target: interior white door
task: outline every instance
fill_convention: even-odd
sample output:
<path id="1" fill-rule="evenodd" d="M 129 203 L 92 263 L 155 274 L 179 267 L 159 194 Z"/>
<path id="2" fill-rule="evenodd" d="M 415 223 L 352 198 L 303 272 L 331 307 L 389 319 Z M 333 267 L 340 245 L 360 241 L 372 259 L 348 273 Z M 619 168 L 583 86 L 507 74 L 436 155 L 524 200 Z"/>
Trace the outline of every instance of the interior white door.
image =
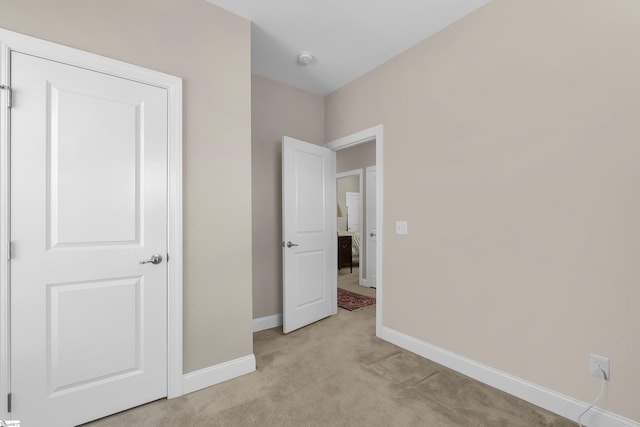
<path id="1" fill-rule="evenodd" d="M 282 198 L 283 209 L 283 331 L 287 333 L 333 314 L 337 313 L 337 252 L 335 166 L 335 152 L 323 147 L 283 136 L 282 148 L 283 156 Z"/>
<path id="2" fill-rule="evenodd" d="M 366 233 L 365 237 L 366 241 L 366 279 L 362 282 L 369 287 L 376 287 L 376 262 L 377 246 L 376 207 L 376 189 L 377 183 L 375 166 L 366 167 L 366 175 L 365 179 L 366 187 Z"/>
<path id="3" fill-rule="evenodd" d="M 347 217 L 347 231 L 356 232 L 361 233 L 362 211 L 362 200 L 361 193 L 351 192 L 346 192 L 345 195 L 346 199 Z"/>
<path id="4" fill-rule="evenodd" d="M 11 365 L 12 417 L 27 426 L 72 426 L 166 396 L 167 392 L 167 231 L 167 93 L 164 89 L 16 52 L 11 53 L 11 78 L 15 101 L 11 113 L 11 235 L 14 251 L 11 263 Z M 164 258 L 158 263 L 144 263 L 155 253 Z"/>

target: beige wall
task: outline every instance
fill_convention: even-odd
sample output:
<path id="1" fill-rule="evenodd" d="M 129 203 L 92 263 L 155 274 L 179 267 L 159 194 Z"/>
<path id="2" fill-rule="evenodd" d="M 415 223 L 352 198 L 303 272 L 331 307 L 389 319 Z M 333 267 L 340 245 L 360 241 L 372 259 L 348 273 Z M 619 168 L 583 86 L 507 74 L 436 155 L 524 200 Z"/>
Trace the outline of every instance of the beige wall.
<path id="1" fill-rule="evenodd" d="M 600 407 L 640 422 L 640 367 L 638 363 L 640 312 L 640 97 L 640 55 L 640 8 L 636 0 L 495 1 L 326 98 L 326 136 L 329 141 L 381 123 L 384 127 L 384 318 L 385 326 L 582 401 L 590 401 L 598 393 L 599 381 L 589 376 L 587 368 L 589 352 L 610 357 L 612 379 Z M 395 236 L 393 222 L 399 219 L 409 220 L 409 236 Z"/>
<path id="2" fill-rule="evenodd" d="M 201 0 L 153 0 L 119 0 L 103 2 L 79 0 L 1 0 L 0 27 L 178 76 L 184 80 L 184 372 L 189 372 L 252 353 L 251 314 L 251 247 L 250 23 Z"/>
<path id="3" fill-rule="evenodd" d="M 258 318 L 282 313 L 282 257 L 281 246 L 282 237 L 281 200 L 281 146 L 282 136 L 288 136 L 316 144 L 324 144 L 324 98 L 257 75 L 252 75 L 252 175 L 253 191 L 252 195 L 253 207 L 253 317 Z"/>
<path id="4" fill-rule="evenodd" d="M 376 144 L 372 142 L 370 143 L 366 143 L 345 149 L 339 150 L 336 153 L 336 173 L 345 172 L 353 170 L 365 168 L 369 166 L 374 166 L 376 163 L 375 153 L 376 155 Z"/>

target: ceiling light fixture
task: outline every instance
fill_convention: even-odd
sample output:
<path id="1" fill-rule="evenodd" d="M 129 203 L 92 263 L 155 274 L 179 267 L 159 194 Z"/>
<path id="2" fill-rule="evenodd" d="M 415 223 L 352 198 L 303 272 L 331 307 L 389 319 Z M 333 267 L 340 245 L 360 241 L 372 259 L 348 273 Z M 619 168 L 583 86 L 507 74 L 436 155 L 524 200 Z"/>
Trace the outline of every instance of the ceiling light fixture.
<path id="1" fill-rule="evenodd" d="M 307 65 L 312 62 L 314 58 L 311 53 L 306 51 L 303 51 L 298 54 L 297 62 L 301 65 Z"/>

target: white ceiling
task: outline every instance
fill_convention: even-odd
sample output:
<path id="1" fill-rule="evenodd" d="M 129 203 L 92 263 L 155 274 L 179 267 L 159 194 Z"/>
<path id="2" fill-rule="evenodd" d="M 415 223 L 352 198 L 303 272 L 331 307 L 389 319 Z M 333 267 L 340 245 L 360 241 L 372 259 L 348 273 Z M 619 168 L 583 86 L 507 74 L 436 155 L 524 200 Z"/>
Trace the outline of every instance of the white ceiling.
<path id="1" fill-rule="evenodd" d="M 211 3 L 252 21 L 252 72 L 314 93 L 325 95 L 341 87 L 489 2 L 491 0 L 206 0 Z M 314 62 L 305 66 L 296 64 L 299 51 L 308 51 L 314 55 Z"/>

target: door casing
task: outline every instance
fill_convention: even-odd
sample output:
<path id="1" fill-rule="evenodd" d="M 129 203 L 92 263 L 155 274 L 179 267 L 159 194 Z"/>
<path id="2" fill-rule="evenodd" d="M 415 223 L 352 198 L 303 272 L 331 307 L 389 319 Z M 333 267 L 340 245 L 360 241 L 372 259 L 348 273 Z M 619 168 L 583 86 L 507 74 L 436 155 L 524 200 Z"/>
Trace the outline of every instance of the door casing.
<path id="1" fill-rule="evenodd" d="M 335 151 L 374 141 L 376 142 L 376 166 L 377 170 L 376 201 L 376 212 L 377 216 L 376 220 L 377 236 L 376 271 L 376 336 L 380 339 L 382 335 L 383 317 L 383 253 L 383 239 L 384 235 L 383 230 L 383 148 L 384 144 L 383 137 L 384 130 L 382 124 L 369 128 L 324 144 L 325 147 Z M 337 236 L 335 236 L 336 241 L 334 246 L 337 246 Z"/>
<path id="2" fill-rule="evenodd" d="M 182 79 L 177 77 L 17 33 L 0 28 L 0 85 L 10 86 L 10 53 L 14 51 L 97 71 L 167 89 L 168 95 L 168 213 L 167 247 L 170 260 L 167 266 L 168 293 L 167 298 L 167 386 L 168 398 L 182 396 L 182 279 L 183 275 L 182 230 Z M 0 98 L 0 419 L 9 419 L 8 396 L 11 391 L 10 374 L 10 274 L 10 216 L 10 162 L 10 109 L 8 103 L 10 91 L 1 89 Z M 19 104 L 19 94 L 12 94 L 13 105 Z"/>

